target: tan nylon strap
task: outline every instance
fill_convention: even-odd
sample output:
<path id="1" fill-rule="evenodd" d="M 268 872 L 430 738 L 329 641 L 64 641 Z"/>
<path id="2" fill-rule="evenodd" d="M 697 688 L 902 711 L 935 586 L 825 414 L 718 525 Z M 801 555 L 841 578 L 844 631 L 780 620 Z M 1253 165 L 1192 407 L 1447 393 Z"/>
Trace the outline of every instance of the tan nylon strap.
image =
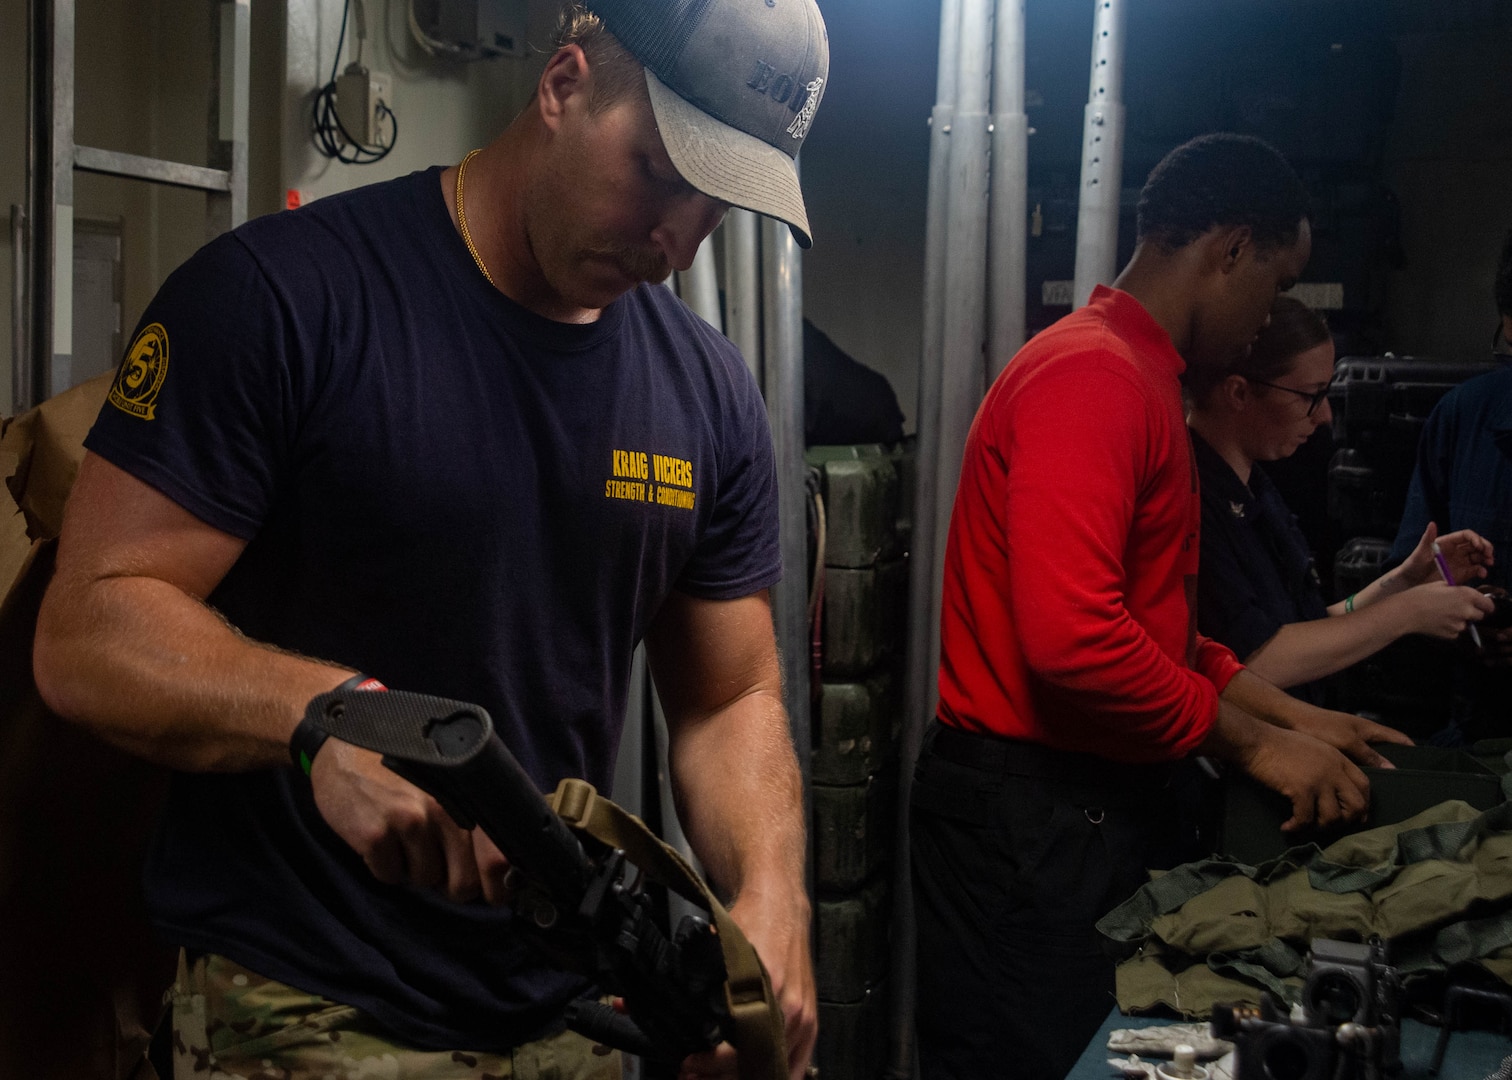
<path id="1" fill-rule="evenodd" d="M 613 848 L 618 848 L 651 879 L 708 910 L 718 933 L 727 971 L 726 996 L 734 1032 L 731 1042 L 737 1048 L 740 1080 L 785 1080 L 787 1073 L 783 1019 L 767 974 L 755 950 L 728 912 L 678 852 L 659 839 L 638 819 L 612 801 L 598 795 L 592 785 L 583 780 L 570 778 L 562 780 L 547 802 L 568 825 Z"/>

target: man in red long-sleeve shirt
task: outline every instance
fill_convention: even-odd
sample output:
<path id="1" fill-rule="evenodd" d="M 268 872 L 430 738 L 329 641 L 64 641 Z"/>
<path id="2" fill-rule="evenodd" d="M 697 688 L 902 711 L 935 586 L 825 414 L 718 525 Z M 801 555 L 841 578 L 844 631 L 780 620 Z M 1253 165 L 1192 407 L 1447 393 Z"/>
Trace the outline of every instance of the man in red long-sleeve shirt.
<path id="1" fill-rule="evenodd" d="M 1354 763 L 1381 764 L 1368 742 L 1406 738 L 1362 719 L 1311 707 L 1246 673 L 1230 651 L 1194 633 L 1200 502 L 1178 379 L 1186 365 L 1222 365 L 1250 347 L 1276 294 L 1294 284 L 1311 251 L 1306 190 L 1280 155 L 1257 139 L 1215 134 L 1178 147 L 1155 168 L 1140 198 L 1138 248 L 1116 284 L 1029 342 L 990 389 L 968 437 L 946 553 L 938 721 L 926 738 L 913 789 L 912 839 L 919 940 L 918 1030 L 924 1080 L 1012 1075 L 1018 1080 L 1060 1080 L 1112 1006 L 1113 975 L 1093 923 L 1145 881 L 1145 870 L 1179 858 L 1171 765 L 1194 752 L 1227 761 L 1291 800 L 1291 827 L 1359 817 L 1367 806 L 1368 782 Z"/>

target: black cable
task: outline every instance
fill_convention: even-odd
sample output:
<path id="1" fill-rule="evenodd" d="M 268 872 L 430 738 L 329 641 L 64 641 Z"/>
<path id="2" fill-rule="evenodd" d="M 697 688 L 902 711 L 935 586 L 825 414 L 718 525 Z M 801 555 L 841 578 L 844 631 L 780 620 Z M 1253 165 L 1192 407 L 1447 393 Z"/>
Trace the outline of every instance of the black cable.
<path id="1" fill-rule="evenodd" d="M 364 146 L 342 124 L 336 105 L 337 89 L 336 78 L 341 56 L 351 0 L 345 0 L 342 19 L 330 79 L 317 93 L 313 108 L 312 142 L 319 153 L 347 164 L 371 164 L 381 160 L 390 153 L 397 140 L 397 118 L 386 102 L 380 100 L 375 108 L 380 123 L 386 118 L 391 129 L 388 142 L 377 147 Z"/>

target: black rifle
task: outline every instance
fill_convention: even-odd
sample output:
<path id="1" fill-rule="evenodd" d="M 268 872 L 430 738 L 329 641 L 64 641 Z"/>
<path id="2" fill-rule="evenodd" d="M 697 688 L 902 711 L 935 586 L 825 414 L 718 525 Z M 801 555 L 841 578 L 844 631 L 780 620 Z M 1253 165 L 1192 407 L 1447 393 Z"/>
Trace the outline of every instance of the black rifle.
<path id="1" fill-rule="evenodd" d="M 706 918 L 686 915 L 670 937 L 657 922 L 646 891 L 626 881 L 629 864 L 623 852 L 575 834 L 551 808 L 524 769 L 496 735 L 488 713 L 477 705 L 407 692 L 337 690 L 314 697 L 307 709 L 306 720 L 338 739 L 382 754 L 384 765 L 434 797 L 462 829 L 481 827 L 510 862 L 512 876 L 522 879 L 513 901 L 518 931 L 557 966 L 589 976 L 604 993 L 620 997 L 625 1011 L 584 998 L 568 1004 L 566 1026 L 597 1042 L 655 1061 L 678 1063 L 687 1055 L 712 1048 L 731 1034 L 725 993 L 726 967 L 718 936 Z"/>

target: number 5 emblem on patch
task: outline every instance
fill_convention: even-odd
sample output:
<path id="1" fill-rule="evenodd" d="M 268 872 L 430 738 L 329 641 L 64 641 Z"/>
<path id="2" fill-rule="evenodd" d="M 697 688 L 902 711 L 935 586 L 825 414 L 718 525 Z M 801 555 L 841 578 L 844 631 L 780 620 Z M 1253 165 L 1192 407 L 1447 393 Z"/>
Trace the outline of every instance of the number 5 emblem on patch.
<path id="1" fill-rule="evenodd" d="M 141 330 L 128 351 L 108 396 L 110 403 L 125 412 L 149 421 L 154 418 L 156 400 L 164 382 L 169 360 L 169 343 L 165 328 L 159 323 L 152 323 Z"/>

